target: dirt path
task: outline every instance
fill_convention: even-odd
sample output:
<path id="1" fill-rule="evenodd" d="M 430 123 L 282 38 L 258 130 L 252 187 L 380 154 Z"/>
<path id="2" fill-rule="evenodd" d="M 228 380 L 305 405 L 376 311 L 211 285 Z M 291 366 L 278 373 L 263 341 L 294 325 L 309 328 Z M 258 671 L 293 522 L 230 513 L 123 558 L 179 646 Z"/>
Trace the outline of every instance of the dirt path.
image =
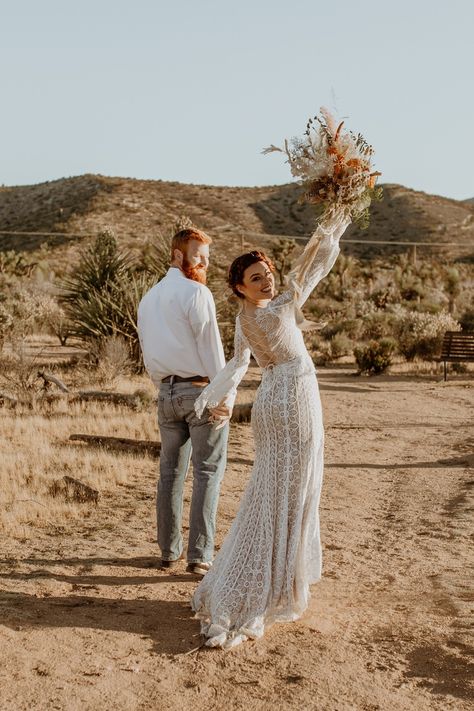
<path id="1" fill-rule="evenodd" d="M 165 709 L 317 709 L 323 711 L 379 711 L 468 709 L 474 673 L 469 631 L 474 599 L 469 584 L 469 538 L 472 534 L 474 471 L 472 424 L 467 418 L 474 399 L 472 381 L 438 382 L 400 378 L 360 380 L 325 370 L 320 377 L 327 434 L 325 483 L 321 511 L 325 555 L 323 581 L 314 587 L 310 609 L 300 622 L 271 627 L 263 639 L 228 652 L 200 648 L 199 628 L 187 604 L 196 583 L 182 568 L 173 575 L 156 569 L 157 553 L 153 543 L 155 463 L 150 460 L 147 477 L 129 482 L 99 504 L 96 514 L 66 536 L 39 534 L 34 546 L 6 540 L 0 575 L 1 626 L 0 707 L 3 711 L 40 709 L 125 711 Z M 228 465 L 219 511 L 219 543 L 233 518 L 252 463 L 252 443 L 249 425 L 233 426 Z"/>

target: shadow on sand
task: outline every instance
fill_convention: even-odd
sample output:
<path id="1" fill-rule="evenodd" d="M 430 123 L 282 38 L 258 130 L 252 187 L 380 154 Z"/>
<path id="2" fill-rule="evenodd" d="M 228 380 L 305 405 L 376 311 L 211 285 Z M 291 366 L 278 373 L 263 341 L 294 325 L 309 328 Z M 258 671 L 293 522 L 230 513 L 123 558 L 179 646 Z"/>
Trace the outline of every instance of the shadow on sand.
<path id="1" fill-rule="evenodd" d="M 158 654 L 183 654 L 200 645 L 199 622 L 193 618 L 193 613 L 188 602 L 137 599 L 129 600 L 79 595 L 43 598 L 21 592 L 0 591 L 0 605 L 2 609 L 2 624 L 17 630 L 24 627 L 34 629 L 83 628 L 130 633 L 149 638 L 153 645 L 152 651 Z"/>
<path id="2" fill-rule="evenodd" d="M 131 575 L 124 577 L 113 575 L 98 575 L 91 572 L 94 566 L 107 566 L 149 569 L 157 566 L 157 558 L 142 557 L 132 558 L 105 558 L 99 557 L 75 558 L 49 558 L 29 557 L 17 561 L 9 560 L 0 561 L 2 565 L 28 564 L 39 568 L 25 573 L 13 571 L 0 574 L 0 579 L 12 581 L 34 582 L 38 580 L 53 580 L 71 585 L 73 594 L 40 597 L 23 592 L 0 590 L 0 607 L 2 611 L 2 624 L 14 629 L 25 628 L 86 628 L 131 633 L 150 638 L 153 645 L 152 651 L 158 654 L 184 654 L 200 645 L 199 622 L 195 619 L 187 598 L 182 601 L 151 599 L 126 599 L 104 597 L 94 595 L 100 586 L 150 585 L 160 583 L 189 583 L 189 600 L 199 577 L 181 573 L 172 574 L 157 569 L 156 575 Z M 72 566 L 80 568 L 80 574 L 67 574 L 51 571 L 52 566 Z"/>
<path id="3" fill-rule="evenodd" d="M 404 462 L 375 464 L 373 463 L 326 463 L 325 468 L 356 469 L 372 469 L 385 470 L 389 469 L 393 470 L 398 469 L 421 469 L 425 468 L 429 469 L 453 467 L 465 467 L 474 466 L 474 454 L 451 458 L 432 461 Z"/>

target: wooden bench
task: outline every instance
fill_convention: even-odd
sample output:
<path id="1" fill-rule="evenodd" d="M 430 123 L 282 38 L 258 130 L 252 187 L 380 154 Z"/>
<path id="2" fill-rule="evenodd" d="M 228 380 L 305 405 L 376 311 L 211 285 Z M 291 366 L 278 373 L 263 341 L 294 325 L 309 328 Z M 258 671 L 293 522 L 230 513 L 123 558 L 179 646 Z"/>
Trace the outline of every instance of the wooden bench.
<path id="1" fill-rule="evenodd" d="M 441 355 L 437 360 L 444 363 L 444 380 L 447 381 L 447 362 L 474 362 L 474 332 L 463 332 L 449 331 L 444 334 Z"/>

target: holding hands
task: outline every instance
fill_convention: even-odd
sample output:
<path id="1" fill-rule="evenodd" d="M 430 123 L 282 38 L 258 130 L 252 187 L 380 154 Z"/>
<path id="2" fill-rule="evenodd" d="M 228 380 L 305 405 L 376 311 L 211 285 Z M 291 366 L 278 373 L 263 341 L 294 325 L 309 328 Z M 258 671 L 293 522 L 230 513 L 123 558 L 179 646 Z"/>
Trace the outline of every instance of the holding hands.
<path id="1" fill-rule="evenodd" d="M 213 408 L 209 408 L 210 416 L 210 422 L 218 423 L 215 429 L 217 430 L 223 428 L 230 419 L 232 415 L 232 408 L 223 401 Z"/>

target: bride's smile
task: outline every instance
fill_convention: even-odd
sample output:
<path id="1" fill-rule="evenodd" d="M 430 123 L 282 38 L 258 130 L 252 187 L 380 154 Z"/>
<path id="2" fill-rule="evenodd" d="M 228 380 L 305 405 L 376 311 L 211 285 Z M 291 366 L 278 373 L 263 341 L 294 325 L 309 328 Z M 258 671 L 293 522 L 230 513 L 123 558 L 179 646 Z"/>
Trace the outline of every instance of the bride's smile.
<path id="1" fill-rule="evenodd" d="M 266 256 L 260 260 L 253 263 L 243 270 L 241 281 L 237 287 L 238 295 L 252 304 L 261 305 L 263 301 L 266 303 L 275 296 L 275 281 L 273 273 L 274 266 Z M 261 255 L 260 251 L 249 254 Z"/>

